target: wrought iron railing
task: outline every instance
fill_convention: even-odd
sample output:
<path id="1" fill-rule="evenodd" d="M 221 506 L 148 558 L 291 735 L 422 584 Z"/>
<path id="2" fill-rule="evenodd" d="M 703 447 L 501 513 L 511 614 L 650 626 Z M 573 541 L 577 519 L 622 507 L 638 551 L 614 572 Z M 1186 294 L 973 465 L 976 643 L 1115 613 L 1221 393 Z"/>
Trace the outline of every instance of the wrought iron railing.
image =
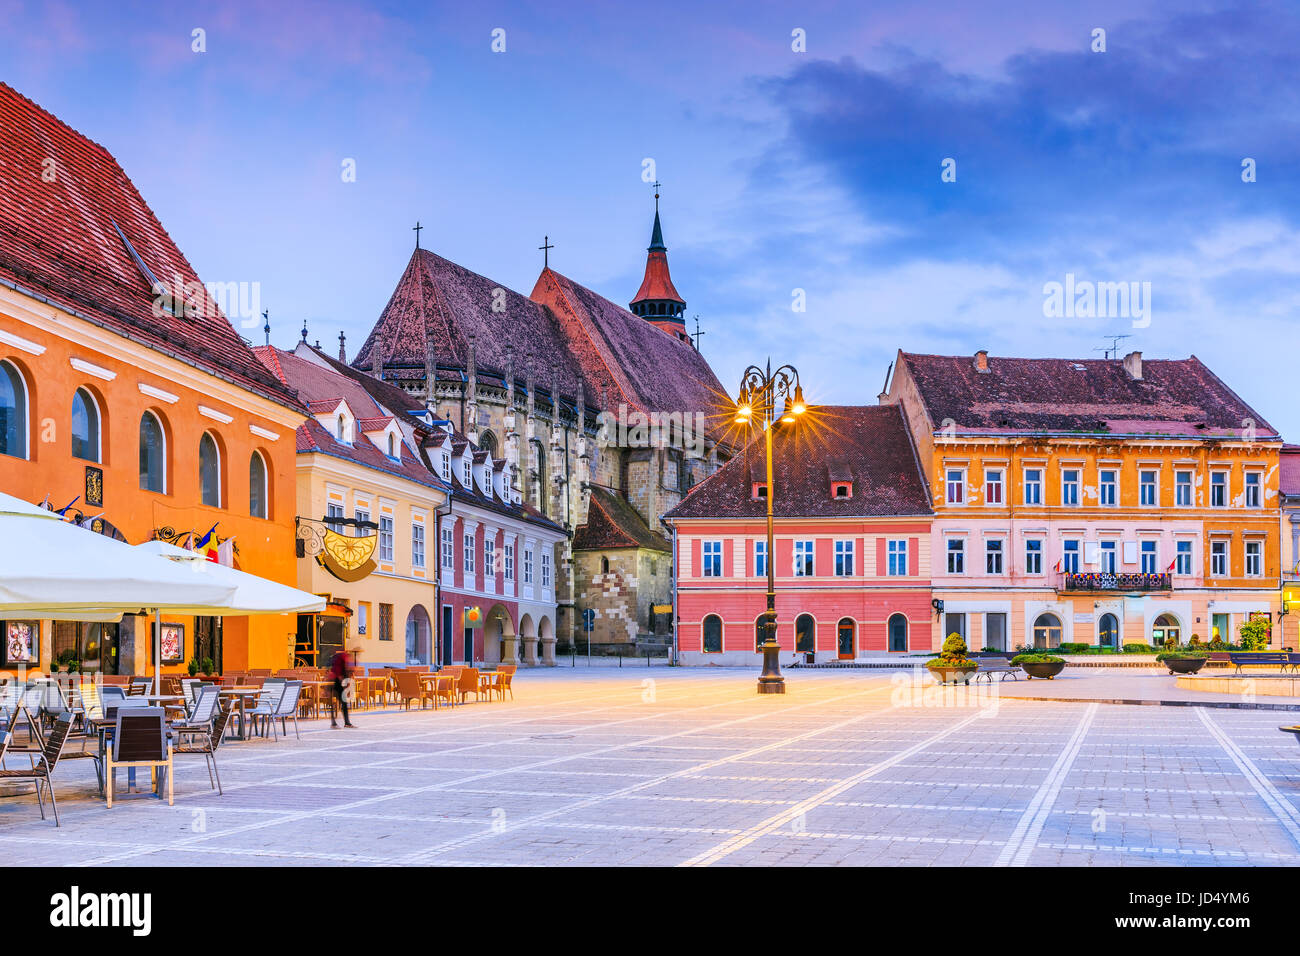
<path id="1" fill-rule="evenodd" d="M 1061 576 L 1060 590 L 1069 591 L 1167 591 L 1172 590 L 1172 575 L 1168 573 L 1064 572 Z"/>

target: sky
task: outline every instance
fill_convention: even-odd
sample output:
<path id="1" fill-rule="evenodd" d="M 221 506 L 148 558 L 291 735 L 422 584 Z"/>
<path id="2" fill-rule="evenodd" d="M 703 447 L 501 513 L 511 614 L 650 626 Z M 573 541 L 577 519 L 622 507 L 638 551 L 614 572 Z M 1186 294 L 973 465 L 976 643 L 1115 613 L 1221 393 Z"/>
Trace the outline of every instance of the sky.
<path id="1" fill-rule="evenodd" d="M 734 390 L 745 365 L 768 358 L 798 367 L 809 400 L 826 404 L 874 403 L 896 351 L 1093 358 L 1113 343 L 1151 358 L 1199 357 L 1292 442 L 1300 439 L 1294 379 L 1300 270 L 1300 7 L 1290 3 L 1139 0 L 819 3 L 306 3 L 88 3 L 0 0 L 0 78 L 112 152 L 205 281 L 256 283 L 277 345 L 290 348 L 306 321 L 310 338 L 334 349 L 341 329 L 353 355 L 384 307 L 411 254 L 417 220 L 423 246 L 527 295 L 540 271 L 542 236 L 550 236 L 552 267 L 623 305 L 636 293 L 644 267 L 657 176 L 670 268 L 702 350 L 726 387 Z M 1075 290 L 1119 282 L 1134 295 L 1128 309 L 1051 308 L 1052 283 Z M 260 344 L 260 319 L 242 333 Z"/>

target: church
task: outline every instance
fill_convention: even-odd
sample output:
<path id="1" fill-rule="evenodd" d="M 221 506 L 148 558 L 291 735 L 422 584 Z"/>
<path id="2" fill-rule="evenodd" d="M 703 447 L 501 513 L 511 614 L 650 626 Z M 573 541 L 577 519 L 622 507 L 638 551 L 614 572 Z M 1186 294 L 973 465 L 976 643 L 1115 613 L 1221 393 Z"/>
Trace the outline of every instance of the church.
<path id="1" fill-rule="evenodd" d="M 730 455 L 723 434 L 725 391 L 685 329 L 685 302 L 671 280 L 656 195 L 656 208 L 643 282 L 626 309 L 545 265 L 528 296 L 416 245 L 392 296 L 351 365 L 399 388 L 424 404 L 427 422 L 447 422 L 503 467 L 518 498 L 563 528 L 568 536 L 556 553 L 557 641 L 561 646 L 667 643 L 671 636 L 672 548 L 659 519 Z"/>

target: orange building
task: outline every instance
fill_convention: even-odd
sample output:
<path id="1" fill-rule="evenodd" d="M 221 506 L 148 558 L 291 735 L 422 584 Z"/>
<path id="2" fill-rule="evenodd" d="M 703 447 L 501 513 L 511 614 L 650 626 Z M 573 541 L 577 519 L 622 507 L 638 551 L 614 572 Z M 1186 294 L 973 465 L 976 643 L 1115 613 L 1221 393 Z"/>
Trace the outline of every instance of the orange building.
<path id="1" fill-rule="evenodd" d="M 29 501 L 65 508 L 89 527 L 135 544 L 152 539 L 203 541 L 240 569 L 294 586 L 295 431 L 306 415 L 297 398 L 262 366 L 111 155 L 11 89 L 0 83 L 0 489 Z M 119 625 L 5 621 L 6 636 L 33 635 L 25 650 L 21 638 L 0 644 L 0 671 L 23 665 L 47 672 L 58 658 L 78 657 L 84 669 L 126 674 L 147 672 L 150 618 L 128 614 Z M 208 658 L 224 669 L 282 665 L 296 622 L 286 615 L 222 620 L 164 617 L 165 672 L 181 670 L 191 657 Z M 252 301 L 242 286 L 234 299 Z"/>
<path id="2" fill-rule="evenodd" d="M 1257 616 L 1278 622 L 1280 566 L 1279 434 L 1196 358 L 1146 361 L 1135 351 L 1121 360 L 1066 360 L 900 354 L 883 402 L 901 405 L 919 450 L 935 513 L 932 528 L 933 594 L 944 625 L 935 639 L 957 631 L 975 648 L 1053 647 L 1070 642 L 1113 647 L 1220 637 L 1237 643 L 1241 624 Z"/>

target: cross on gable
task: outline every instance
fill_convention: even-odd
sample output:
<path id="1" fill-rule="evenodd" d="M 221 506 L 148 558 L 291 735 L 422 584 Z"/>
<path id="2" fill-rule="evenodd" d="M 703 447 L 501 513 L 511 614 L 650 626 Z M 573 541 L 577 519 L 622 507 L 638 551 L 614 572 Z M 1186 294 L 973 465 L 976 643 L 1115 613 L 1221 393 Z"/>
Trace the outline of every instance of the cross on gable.
<path id="1" fill-rule="evenodd" d="M 544 244 L 537 248 L 544 252 L 544 268 L 549 268 L 549 249 L 556 247 L 549 243 L 549 236 L 544 236 Z"/>
<path id="2" fill-rule="evenodd" d="M 420 242 L 420 231 L 424 228 L 417 219 L 417 224 L 413 227 L 413 230 L 416 234 L 416 249 L 418 250 L 420 247 L 419 240 Z"/>

